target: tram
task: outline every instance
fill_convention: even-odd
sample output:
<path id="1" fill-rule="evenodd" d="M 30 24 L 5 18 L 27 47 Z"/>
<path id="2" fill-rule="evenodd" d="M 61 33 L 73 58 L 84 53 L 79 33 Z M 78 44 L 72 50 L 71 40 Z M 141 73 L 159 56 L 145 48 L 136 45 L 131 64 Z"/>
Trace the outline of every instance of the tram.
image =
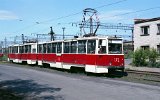
<path id="1" fill-rule="evenodd" d="M 82 67 L 84 68 L 86 72 L 99 73 L 107 73 L 111 69 L 120 70 L 124 70 L 124 60 L 123 47 L 123 43 L 122 38 L 116 37 L 111 37 L 107 36 L 103 37 L 96 36 L 94 37 L 86 37 L 70 39 L 62 40 L 57 40 L 49 42 L 36 43 L 32 43 L 18 44 L 11 46 L 9 46 L 9 49 L 8 60 L 15 63 L 26 63 L 31 65 L 34 64 L 42 65 L 47 64 L 51 67 L 67 69 L 71 69 L 71 67 Z"/>

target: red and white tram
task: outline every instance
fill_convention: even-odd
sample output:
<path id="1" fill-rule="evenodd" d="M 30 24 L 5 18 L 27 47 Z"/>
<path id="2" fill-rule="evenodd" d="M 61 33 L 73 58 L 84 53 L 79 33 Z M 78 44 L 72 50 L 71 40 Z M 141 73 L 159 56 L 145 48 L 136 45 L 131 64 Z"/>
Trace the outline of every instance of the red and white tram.
<path id="1" fill-rule="evenodd" d="M 86 72 L 99 73 L 108 73 L 109 68 L 110 69 L 117 69 L 124 70 L 124 61 L 123 46 L 123 42 L 122 38 L 114 37 L 107 37 L 109 36 L 104 37 L 100 37 L 96 36 L 98 37 L 86 37 L 70 39 L 62 40 L 57 40 L 49 42 L 37 43 L 29 43 L 18 45 L 10 46 L 9 49 L 9 53 L 8 57 L 9 61 L 12 61 L 16 63 L 20 63 L 25 62 L 28 64 L 39 64 L 37 65 L 49 64 L 51 68 L 52 67 L 67 69 L 71 69 L 71 67 L 82 67 L 84 68 Z"/>

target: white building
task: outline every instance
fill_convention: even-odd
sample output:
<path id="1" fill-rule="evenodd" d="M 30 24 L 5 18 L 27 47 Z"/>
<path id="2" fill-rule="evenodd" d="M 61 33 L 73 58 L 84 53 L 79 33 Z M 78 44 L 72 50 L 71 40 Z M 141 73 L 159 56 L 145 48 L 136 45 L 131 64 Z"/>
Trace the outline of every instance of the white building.
<path id="1" fill-rule="evenodd" d="M 149 48 L 153 48 L 157 49 L 157 50 L 160 54 L 160 17 L 156 18 L 148 19 L 137 19 L 135 20 L 134 29 L 134 50 L 138 49 L 136 48 L 141 48 L 145 49 Z"/>

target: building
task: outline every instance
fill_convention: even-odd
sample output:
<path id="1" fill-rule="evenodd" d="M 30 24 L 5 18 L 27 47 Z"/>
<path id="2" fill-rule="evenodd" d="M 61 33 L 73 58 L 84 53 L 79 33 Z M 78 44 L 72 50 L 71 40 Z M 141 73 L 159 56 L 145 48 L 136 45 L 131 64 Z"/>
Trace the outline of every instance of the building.
<path id="1" fill-rule="evenodd" d="M 156 17 L 158 18 L 146 19 L 135 19 L 134 24 L 135 22 L 134 27 L 134 50 L 136 50 L 138 48 L 148 49 L 149 48 L 155 48 L 160 54 L 160 17 Z"/>

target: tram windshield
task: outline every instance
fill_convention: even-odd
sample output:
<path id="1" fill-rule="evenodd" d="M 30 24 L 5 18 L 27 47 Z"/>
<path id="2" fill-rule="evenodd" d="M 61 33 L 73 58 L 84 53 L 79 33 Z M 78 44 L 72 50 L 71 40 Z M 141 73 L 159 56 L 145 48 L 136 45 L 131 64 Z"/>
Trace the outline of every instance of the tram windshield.
<path id="1" fill-rule="evenodd" d="M 108 54 L 122 54 L 122 41 L 120 40 L 109 40 L 108 47 Z"/>

